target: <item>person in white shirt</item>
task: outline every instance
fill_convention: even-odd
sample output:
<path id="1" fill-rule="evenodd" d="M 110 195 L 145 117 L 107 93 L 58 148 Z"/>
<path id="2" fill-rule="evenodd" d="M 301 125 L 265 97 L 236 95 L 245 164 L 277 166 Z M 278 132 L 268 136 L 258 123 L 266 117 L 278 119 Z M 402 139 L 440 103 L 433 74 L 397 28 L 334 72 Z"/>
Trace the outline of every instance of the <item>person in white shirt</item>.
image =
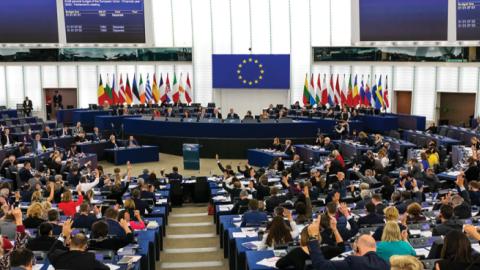
<path id="1" fill-rule="evenodd" d="M 85 193 L 92 189 L 99 184 L 99 172 L 97 168 L 95 171 L 95 180 L 92 182 L 87 182 L 87 178 L 86 176 L 82 176 L 80 180 L 80 182 L 77 187 L 77 191 L 79 189 L 84 193 Z"/>
<path id="2" fill-rule="evenodd" d="M 32 144 L 32 150 L 37 153 L 39 153 L 43 152 L 44 148 L 43 144 L 41 142 L 41 136 L 38 132 L 35 136 L 35 139 Z"/>

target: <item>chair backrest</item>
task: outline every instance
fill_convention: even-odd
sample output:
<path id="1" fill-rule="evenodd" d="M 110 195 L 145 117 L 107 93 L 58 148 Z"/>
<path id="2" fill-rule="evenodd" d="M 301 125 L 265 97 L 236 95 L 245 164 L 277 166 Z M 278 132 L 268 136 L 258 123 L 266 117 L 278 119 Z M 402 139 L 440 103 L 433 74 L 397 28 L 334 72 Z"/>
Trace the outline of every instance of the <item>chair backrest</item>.
<path id="1" fill-rule="evenodd" d="M 210 191 L 207 177 L 196 177 L 196 182 L 194 186 L 194 191 L 193 198 L 196 203 L 208 202 L 209 200 Z"/>
<path id="2" fill-rule="evenodd" d="M 258 120 L 254 119 L 252 119 L 246 118 L 248 119 L 243 119 L 242 122 L 243 123 L 251 124 L 258 123 Z"/>
<path id="3" fill-rule="evenodd" d="M 278 119 L 278 123 L 292 123 L 293 121 L 293 119 L 289 118 L 280 118 L 282 119 Z"/>
<path id="4" fill-rule="evenodd" d="M 182 120 L 182 118 L 174 117 L 170 118 L 168 118 L 167 121 L 172 122 L 181 122 Z"/>
<path id="5" fill-rule="evenodd" d="M 276 123 L 277 122 L 276 119 L 261 119 L 260 122 L 263 123 Z"/>

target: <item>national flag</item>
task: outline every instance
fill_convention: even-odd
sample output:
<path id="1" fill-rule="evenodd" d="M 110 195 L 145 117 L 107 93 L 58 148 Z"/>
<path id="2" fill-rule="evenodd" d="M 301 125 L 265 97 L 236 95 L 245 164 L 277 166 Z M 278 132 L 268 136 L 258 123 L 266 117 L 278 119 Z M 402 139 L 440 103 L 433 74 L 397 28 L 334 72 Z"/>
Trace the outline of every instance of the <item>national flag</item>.
<path id="1" fill-rule="evenodd" d="M 341 105 L 342 104 L 341 99 L 341 95 L 340 91 L 341 91 L 340 87 L 339 78 L 339 74 L 337 74 L 335 89 L 335 102 L 337 105 Z"/>
<path id="2" fill-rule="evenodd" d="M 353 94 L 353 107 L 357 106 L 359 104 L 360 100 L 359 90 L 357 78 L 357 75 L 355 75 L 354 83 Z"/>
<path id="3" fill-rule="evenodd" d="M 190 104 L 192 101 L 192 89 L 189 76 L 189 73 L 187 73 L 186 85 L 185 94 L 185 99 L 187 104 Z"/>
<path id="4" fill-rule="evenodd" d="M 307 105 L 308 104 L 310 99 L 309 100 L 308 83 L 308 74 L 306 74 L 304 82 L 303 96 L 302 99 L 304 105 Z"/>
<path id="5" fill-rule="evenodd" d="M 133 100 L 133 103 L 139 103 L 140 101 L 140 95 L 137 84 L 136 79 L 136 74 L 134 74 L 134 77 L 132 83 Z"/>
<path id="6" fill-rule="evenodd" d="M 328 91 L 328 102 L 330 105 L 330 107 L 332 107 L 336 105 L 334 98 L 334 87 L 333 78 L 333 74 L 331 74 L 330 79 L 330 81 Z"/>
<path id="7" fill-rule="evenodd" d="M 165 88 L 165 92 L 164 96 L 166 97 L 165 99 L 167 103 L 171 102 L 172 100 L 170 96 L 172 90 L 171 89 L 169 78 L 169 76 L 167 72 L 167 76 Z M 162 100 L 163 102 L 163 97 Z"/>
<path id="8" fill-rule="evenodd" d="M 328 86 L 326 76 L 326 74 L 324 74 L 323 83 L 323 89 L 321 91 L 321 102 L 323 105 L 327 105 L 325 104 L 329 103 L 328 92 Z"/>
<path id="9" fill-rule="evenodd" d="M 388 74 L 386 77 L 386 84 L 383 94 L 383 100 L 385 108 L 389 108 L 389 104 L 388 89 Z"/>
<path id="10" fill-rule="evenodd" d="M 352 80 L 352 76 L 350 73 L 349 78 L 348 88 L 347 99 L 347 104 L 349 107 L 353 107 L 353 91 Z"/>
<path id="11" fill-rule="evenodd" d="M 109 84 L 109 77 L 107 73 L 107 80 L 106 84 L 105 91 L 107 98 L 108 103 L 111 105 L 114 103 L 113 94 L 112 95 L 112 90 Z"/>
<path id="12" fill-rule="evenodd" d="M 153 78 L 152 95 L 152 96 L 154 103 L 158 103 L 160 99 L 160 92 L 159 88 L 157 84 L 156 73 L 154 73 Z"/>
<path id="13" fill-rule="evenodd" d="M 178 82 L 176 77 L 176 73 L 174 73 L 173 85 L 173 93 L 174 93 L 172 97 L 174 104 L 180 102 L 180 95 L 179 91 Z"/>
<path id="14" fill-rule="evenodd" d="M 375 76 L 372 89 L 372 102 L 371 100 L 372 107 L 376 107 L 377 99 L 377 94 L 376 96 L 377 90 L 377 81 L 376 74 Z"/>
<path id="15" fill-rule="evenodd" d="M 364 100 L 364 104 L 367 106 L 371 106 L 371 100 L 372 96 L 369 84 L 369 83 L 371 79 L 369 74 L 368 77 L 366 84 L 365 96 Z"/>
<path id="16" fill-rule="evenodd" d="M 360 88 L 360 97 L 359 104 L 361 105 L 365 105 L 364 99 L 365 101 L 365 95 L 364 80 L 364 76 L 362 75 L 361 83 Z"/>
<path id="17" fill-rule="evenodd" d="M 309 90 L 310 96 L 310 105 L 312 105 L 312 106 L 316 104 L 315 97 L 315 91 L 314 76 L 312 72 L 310 79 Z"/>
<path id="18" fill-rule="evenodd" d="M 147 78 L 145 92 L 145 99 L 146 103 L 148 103 L 153 100 L 152 91 L 152 89 L 150 83 L 149 75 L 147 72 Z"/>
<path id="19" fill-rule="evenodd" d="M 121 73 L 120 75 L 120 80 L 118 96 L 118 103 L 121 104 L 125 103 L 126 99 L 125 98 L 125 86 L 123 82 L 123 77 Z"/>
<path id="20" fill-rule="evenodd" d="M 341 91 L 341 100 L 342 106 L 346 107 L 344 106 L 347 104 L 347 100 L 348 92 L 346 84 L 346 77 L 344 73 L 342 84 Z"/>
<path id="21" fill-rule="evenodd" d="M 112 98 L 113 104 L 118 104 L 118 97 L 116 89 L 116 79 L 115 74 L 113 74 L 112 89 L 111 88 L 112 94 Z"/>
<path id="22" fill-rule="evenodd" d="M 99 83 L 97 93 L 98 100 L 98 104 L 101 105 L 106 101 L 108 102 L 108 98 L 104 87 L 101 75 L 100 76 Z"/>
<path id="23" fill-rule="evenodd" d="M 138 91 L 140 95 L 140 102 L 141 104 L 145 104 L 146 99 L 145 94 L 145 84 L 143 82 L 143 77 L 141 73 L 140 75 L 140 81 L 138 83 Z"/>
<path id="24" fill-rule="evenodd" d="M 382 79 L 382 75 L 380 75 L 380 77 L 377 90 L 375 93 L 376 98 L 375 107 L 376 109 L 380 109 L 384 106 L 383 102 L 382 91 L 382 82 L 381 84 Z"/>
<path id="25" fill-rule="evenodd" d="M 183 75 L 184 74 L 180 73 L 180 77 L 178 83 L 178 91 L 173 95 L 173 99 L 175 103 L 186 103 L 185 92 L 185 90 L 183 84 Z"/>
<path id="26" fill-rule="evenodd" d="M 126 85 L 125 94 L 126 103 L 129 105 L 131 105 L 133 100 L 133 98 L 130 83 L 129 78 L 127 73 Z"/>
<path id="27" fill-rule="evenodd" d="M 315 93 L 315 102 L 316 100 L 317 108 L 321 103 L 322 105 L 321 98 L 321 92 L 322 90 L 321 85 L 320 74 L 318 74 L 317 77 L 317 83 Z"/>
<path id="28" fill-rule="evenodd" d="M 166 103 L 170 102 L 170 100 L 167 94 L 166 93 L 166 88 L 163 82 L 163 74 L 161 74 L 159 85 L 160 93 L 161 93 L 160 102 L 163 103 L 167 102 Z M 168 72 L 167 74 L 167 79 L 168 77 Z"/>

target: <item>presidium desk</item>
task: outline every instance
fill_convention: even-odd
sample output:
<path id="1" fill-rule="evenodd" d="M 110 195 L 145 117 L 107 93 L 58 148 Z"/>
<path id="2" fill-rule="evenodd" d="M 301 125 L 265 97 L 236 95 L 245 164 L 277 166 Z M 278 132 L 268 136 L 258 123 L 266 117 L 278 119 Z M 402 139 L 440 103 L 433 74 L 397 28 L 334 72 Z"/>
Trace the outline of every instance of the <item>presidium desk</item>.
<path id="1" fill-rule="evenodd" d="M 156 145 L 160 147 L 160 152 L 173 154 L 182 155 L 182 143 L 193 143 L 200 144 L 200 154 L 202 157 L 213 158 L 217 153 L 223 158 L 247 158 L 247 149 L 256 148 L 267 148 L 271 146 L 274 137 L 280 137 L 282 140 L 287 139 L 291 139 L 294 144 L 302 143 L 309 144 L 313 143 L 316 137 L 318 129 L 318 124 L 312 121 L 294 121 L 290 123 L 229 123 L 179 122 L 159 120 L 154 120 L 143 118 L 127 118 L 123 120 L 126 135 L 132 135 L 143 144 Z"/>

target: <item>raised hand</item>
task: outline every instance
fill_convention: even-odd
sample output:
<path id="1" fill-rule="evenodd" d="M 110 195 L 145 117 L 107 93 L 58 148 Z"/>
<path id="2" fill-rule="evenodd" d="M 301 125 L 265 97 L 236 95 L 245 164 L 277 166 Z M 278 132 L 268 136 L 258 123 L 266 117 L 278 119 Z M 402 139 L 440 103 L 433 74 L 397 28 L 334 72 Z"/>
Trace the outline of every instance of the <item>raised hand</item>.
<path id="1" fill-rule="evenodd" d="M 62 229 L 62 235 L 65 237 L 70 237 L 70 236 L 72 232 L 72 228 L 73 220 L 69 219 L 67 219 L 64 223 Z"/>

